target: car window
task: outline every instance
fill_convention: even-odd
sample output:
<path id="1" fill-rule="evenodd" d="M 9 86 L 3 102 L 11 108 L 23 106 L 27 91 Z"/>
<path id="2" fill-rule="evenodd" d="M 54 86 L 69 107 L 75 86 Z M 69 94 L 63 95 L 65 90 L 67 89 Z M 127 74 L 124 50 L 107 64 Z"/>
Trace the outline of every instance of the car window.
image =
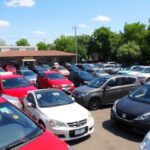
<path id="1" fill-rule="evenodd" d="M 48 79 L 64 79 L 64 76 L 58 73 L 49 73 L 48 75 L 47 73 Z"/>
<path id="2" fill-rule="evenodd" d="M 118 86 L 118 83 L 115 77 L 114 79 L 112 79 L 109 81 L 108 82 L 106 86 L 113 87 Z"/>
<path id="3" fill-rule="evenodd" d="M 33 94 L 30 93 L 27 98 L 27 100 L 31 103 L 35 105 L 35 100 Z"/>
<path id="4" fill-rule="evenodd" d="M 122 77 L 123 85 L 134 84 L 136 82 L 136 78 L 128 77 L 124 77 L 123 79 Z"/>
<path id="5" fill-rule="evenodd" d="M 28 142 L 29 140 L 34 138 L 35 137 L 36 137 L 43 132 L 43 131 L 44 130 L 39 127 L 31 120 L 21 112 L 17 109 L 8 103 L 4 103 L 0 104 L 0 135 L 1 133 L 0 140 L 0 149 L 19 149 L 15 147 L 21 144 L 24 140 L 24 143 Z"/>

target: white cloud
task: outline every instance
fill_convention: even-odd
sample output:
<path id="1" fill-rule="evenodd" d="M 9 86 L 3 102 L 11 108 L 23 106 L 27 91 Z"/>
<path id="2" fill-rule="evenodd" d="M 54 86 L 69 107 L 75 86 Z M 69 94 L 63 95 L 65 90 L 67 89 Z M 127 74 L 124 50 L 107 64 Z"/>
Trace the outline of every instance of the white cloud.
<path id="1" fill-rule="evenodd" d="M 10 26 L 10 23 L 7 21 L 0 20 L 0 28 L 5 28 Z"/>
<path id="2" fill-rule="evenodd" d="M 87 28 L 87 26 L 83 24 L 81 24 L 76 26 L 79 28 Z"/>
<path id="3" fill-rule="evenodd" d="M 100 15 L 92 19 L 93 22 L 110 22 L 111 20 L 111 18 L 107 16 L 100 16 Z"/>
<path id="4" fill-rule="evenodd" d="M 43 31 L 34 31 L 33 34 L 38 35 L 45 35 L 47 34 Z"/>
<path id="5" fill-rule="evenodd" d="M 6 0 L 5 3 L 7 6 L 14 7 L 33 7 L 35 4 L 35 0 Z"/>

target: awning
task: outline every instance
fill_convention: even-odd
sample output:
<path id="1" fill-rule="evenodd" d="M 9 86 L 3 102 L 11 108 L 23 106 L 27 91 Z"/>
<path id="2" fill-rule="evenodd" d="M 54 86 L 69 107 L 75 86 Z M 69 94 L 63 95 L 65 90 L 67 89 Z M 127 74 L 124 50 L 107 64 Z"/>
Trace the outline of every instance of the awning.
<path id="1" fill-rule="evenodd" d="M 24 59 L 21 61 L 25 62 L 36 61 L 35 59 Z"/>

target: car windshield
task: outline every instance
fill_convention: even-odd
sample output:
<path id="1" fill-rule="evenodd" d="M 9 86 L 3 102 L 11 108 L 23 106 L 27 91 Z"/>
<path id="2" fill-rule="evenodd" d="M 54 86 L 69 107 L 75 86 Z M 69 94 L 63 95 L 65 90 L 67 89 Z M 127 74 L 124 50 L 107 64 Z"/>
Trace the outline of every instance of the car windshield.
<path id="1" fill-rule="evenodd" d="M 43 65 L 42 67 L 47 70 L 50 70 L 51 69 L 50 66 L 46 65 Z"/>
<path id="2" fill-rule="evenodd" d="M 64 76 L 58 73 L 49 73 L 48 75 L 47 73 L 48 79 L 64 79 Z"/>
<path id="3" fill-rule="evenodd" d="M 24 73 L 23 71 L 23 76 L 35 76 L 35 74 L 31 71 L 25 71 Z"/>
<path id="4" fill-rule="evenodd" d="M 146 84 L 142 86 L 134 91 L 130 94 L 129 93 L 129 97 L 133 100 L 143 102 L 150 103 L 150 85 Z"/>
<path id="5" fill-rule="evenodd" d="M 137 66 L 139 67 L 134 67 L 132 70 L 132 71 L 141 72 L 144 70 L 144 67 L 141 67 Z"/>
<path id="6" fill-rule="evenodd" d="M 60 66 L 59 65 L 58 70 L 66 70 L 66 68 L 62 66 Z"/>
<path id="7" fill-rule="evenodd" d="M 82 79 L 88 80 L 92 80 L 93 78 L 93 76 L 89 73 L 85 71 L 81 71 L 80 70 L 79 75 Z"/>
<path id="8" fill-rule="evenodd" d="M 23 78 L 19 77 L 20 78 L 7 78 L 2 80 L 2 84 L 4 89 L 13 88 L 15 88 L 18 87 L 16 88 L 20 87 L 24 87 L 31 86 L 31 85 L 28 81 Z"/>
<path id="9" fill-rule="evenodd" d="M 37 101 L 39 106 L 40 107 L 49 107 L 60 106 L 70 104 L 74 102 L 74 101 L 69 98 L 66 94 L 61 91 L 40 91 L 36 92 Z"/>
<path id="10" fill-rule="evenodd" d="M 1 68 L 0 68 L 0 72 L 6 72 Z"/>
<path id="11" fill-rule="evenodd" d="M 102 86 L 108 79 L 103 77 L 100 77 L 94 80 L 88 84 L 89 87 L 98 88 Z"/>
<path id="12" fill-rule="evenodd" d="M 96 72 L 94 73 L 98 74 L 102 74 L 106 73 L 102 70 L 98 69 L 94 71 Z"/>
<path id="13" fill-rule="evenodd" d="M 21 112 L 13 106 L 8 103 L 1 103 L 0 106 L 0 135 L 1 133 L 0 140 L 0 149 L 8 149 L 15 148 L 20 145 L 29 141 L 29 140 L 34 138 L 43 133 L 43 129 L 39 127 L 31 120 Z"/>

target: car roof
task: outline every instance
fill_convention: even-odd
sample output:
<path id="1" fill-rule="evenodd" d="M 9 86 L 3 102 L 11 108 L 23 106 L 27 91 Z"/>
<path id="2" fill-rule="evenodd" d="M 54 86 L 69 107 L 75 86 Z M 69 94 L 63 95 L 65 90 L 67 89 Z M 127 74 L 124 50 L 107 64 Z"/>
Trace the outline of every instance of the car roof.
<path id="1" fill-rule="evenodd" d="M 0 96 L 0 104 L 8 101 L 5 100 L 5 99 Z"/>
<path id="2" fill-rule="evenodd" d="M 20 75 L 0 75 L 1 78 L 4 79 L 14 78 L 23 77 Z"/>
<path id="3" fill-rule="evenodd" d="M 59 73 L 58 71 L 45 71 L 44 73 L 48 74 Z"/>

